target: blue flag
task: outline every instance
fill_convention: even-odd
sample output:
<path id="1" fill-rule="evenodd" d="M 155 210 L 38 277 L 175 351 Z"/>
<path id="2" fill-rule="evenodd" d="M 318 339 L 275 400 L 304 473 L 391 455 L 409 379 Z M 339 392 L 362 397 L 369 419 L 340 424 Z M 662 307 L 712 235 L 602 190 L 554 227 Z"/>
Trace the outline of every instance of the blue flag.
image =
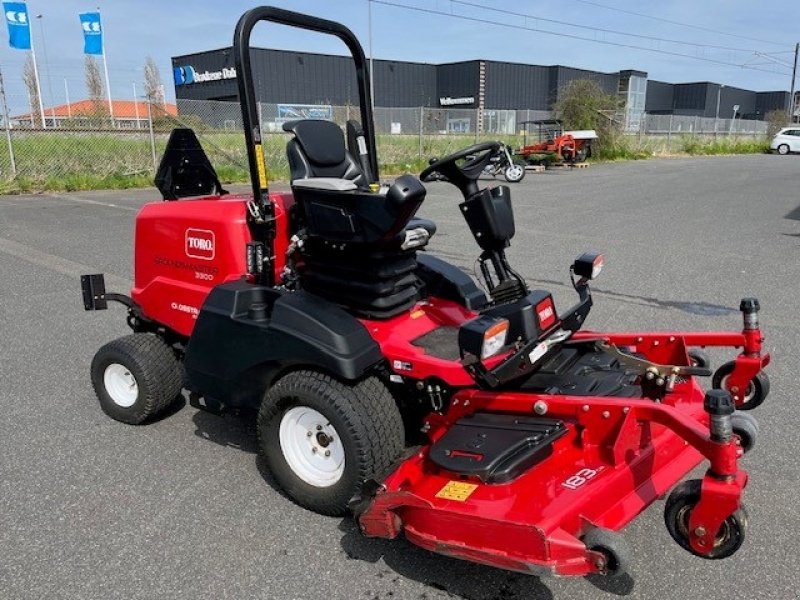
<path id="1" fill-rule="evenodd" d="M 79 15 L 84 37 L 84 54 L 103 55 L 103 49 L 102 30 L 100 16 L 100 12 L 92 12 L 90 13 L 82 13 Z"/>
<path id="2" fill-rule="evenodd" d="M 27 50 L 31 50 L 31 43 L 30 28 L 26 4 L 22 2 L 3 2 L 3 7 L 9 33 L 9 45 L 13 48 Z"/>

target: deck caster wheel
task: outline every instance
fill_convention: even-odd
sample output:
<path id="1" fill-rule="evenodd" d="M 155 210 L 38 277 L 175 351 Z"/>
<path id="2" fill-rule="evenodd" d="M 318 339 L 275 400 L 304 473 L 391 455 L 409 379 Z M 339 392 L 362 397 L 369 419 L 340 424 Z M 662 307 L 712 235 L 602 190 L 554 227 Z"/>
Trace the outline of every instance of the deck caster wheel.
<path id="1" fill-rule="evenodd" d="M 318 513 L 333 516 L 341 516 L 347 513 L 348 502 L 361 490 L 365 480 L 374 479 L 382 480 L 387 470 L 403 450 L 404 430 L 401 416 L 392 396 L 381 381 L 373 376 L 355 385 L 349 385 L 315 371 L 295 371 L 280 378 L 268 391 L 259 410 L 257 425 L 260 451 L 277 483 L 296 503 Z"/>
<path id="2" fill-rule="evenodd" d="M 91 379 L 102 410 L 113 419 L 124 423 L 137 425 L 165 411 L 178 397 L 183 385 L 182 371 L 173 351 L 161 338 L 149 333 L 137 333 L 117 339 L 102 346 L 94 356 L 91 366 Z"/>
<path id="3" fill-rule="evenodd" d="M 739 410 L 751 410 L 761 405 L 768 395 L 770 390 L 770 382 L 766 372 L 760 371 L 750 382 L 744 395 L 744 402 L 736 407 Z M 720 366 L 714 374 L 712 378 L 712 388 L 727 389 L 726 384 L 728 378 L 733 371 L 735 363 L 733 360 Z"/>
<path id="4" fill-rule="evenodd" d="M 587 549 L 601 553 L 605 557 L 601 564 L 595 564 L 600 574 L 610 577 L 617 577 L 629 572 L 631 550 L 625 539 L 619 534 L 603 528 L 593 528 L 581 538 Z"/>
<path id="5" fill-rule="evenodd" d="M 690 545 L 689 524 L 692 510 L 700 500 L 702 482 L 698 480 L 691 480 L 680 483 L 672 492 L 665 503 L 664 516 L 666 526 L 672 538 L 685 550 L 696 556 L 707 559 L 722 559 L 733 555 L 741 546 L 744 541 L 748 524 L 748 516 L 744 505 L 740 504 L 739 509 L 727 518 L 723 523 L 714 540 L 713 546 L 707 553 L 699 553 Z"/>
<path id="6" fill-rule="evenodd" d="M 759 431 L 759 426 L 757 421 L 750 413 L 739 411 L 735 411 L 731 417 L 732 426 L 734 437 L 737 443 L 746 455 L 756 444 Z"/>
<path id="7" fill-rule="evenodd" d="M 688 356 L 693 367 L 702 368 L 711 368 L 711 359 L 709 353 L 704 350 L 697 348 L 692 348 L 688 350 Z"/>

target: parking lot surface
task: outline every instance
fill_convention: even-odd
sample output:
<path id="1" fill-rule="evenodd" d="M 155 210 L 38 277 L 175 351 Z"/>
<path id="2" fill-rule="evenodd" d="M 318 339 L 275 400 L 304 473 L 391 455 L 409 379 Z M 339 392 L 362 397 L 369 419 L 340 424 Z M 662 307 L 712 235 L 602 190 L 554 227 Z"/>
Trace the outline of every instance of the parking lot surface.
<path id="1" fill-rule="evenodd" d="M 654 504 L 623 532 L 634 549 L 632 576 L 617 580 L 538 578 L 505 572 L 427 553 L 405 542 L 363 539 L 350 520 L 321 517 L 295 506 L 275 488 L 256 453 L 255 433 L 246 421 L 199 412 L 188 406 L 151 425 L 133 428 L 110 420 L 99 410 L 88 376 L 90 360 L 101 344 L 128 332 L 121 306 L 97 314 L 82 311 L 79 274 L 105 271 L 108 290 L 125 291 L 132 277 L 132 231 L 137 209 L 158 194 L 153 190 L 0 197 L 0 598 L 115 598 L 490 599 L 598 599 L 615 597 L 706 600 L 740 598 L 789 599 L 800 597 L 800 559 L 794 543 L 800 533 L 800 436 L 797 431 L 800 251 L 800 161 L 795 157 L 749 156 L 666 160 L 597 165 L 579 171 L 532 174 L 512 187 L 518 230 L 508 257 L 533 287 L 552 289 L 558 306 L 565 309 L 574 299 L 567 267 L 579 252 L 593 248 L 606 254 L 606 268 L 596 284 L 595 306 L 586 326 L 596 329 L 740 329 L 739 298 L 752 294 L 760 297 L 767 350 L 773 354 L 771 397 L 754 413 L 762 425 L 758 447 L 743 460 L 751 478 L 744 497 L 751 517 L 748 537 L 740 553 L 724 561 L 705 561 L 685 553 L 669 537 L 662 519 L 663 500 Z M 460 216 L 456 188 L 433 183 L 420 214 L 438 222 L 430 251 L 470 270 L 479 252 Z"/>

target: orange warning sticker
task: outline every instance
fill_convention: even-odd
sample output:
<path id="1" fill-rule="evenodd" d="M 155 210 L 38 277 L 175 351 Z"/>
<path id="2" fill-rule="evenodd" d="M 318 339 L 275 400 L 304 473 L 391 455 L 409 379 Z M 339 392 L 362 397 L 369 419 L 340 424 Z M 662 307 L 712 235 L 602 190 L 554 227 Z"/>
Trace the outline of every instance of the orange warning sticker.
<path id="1" fill-rule="evenodd" d="M 437 498 L 452 500 L 460 502 L 465 502 L 478 487 L 478 485 L 464 482 L 451 480 L 436 494 Z"/>
<path id="2" fill-rule="evenodd" d="M 414 311 L 410 313 L 410 317 L 413 319 L 417 319 L 425 315 L 425 311 L 420 309 Z"/>

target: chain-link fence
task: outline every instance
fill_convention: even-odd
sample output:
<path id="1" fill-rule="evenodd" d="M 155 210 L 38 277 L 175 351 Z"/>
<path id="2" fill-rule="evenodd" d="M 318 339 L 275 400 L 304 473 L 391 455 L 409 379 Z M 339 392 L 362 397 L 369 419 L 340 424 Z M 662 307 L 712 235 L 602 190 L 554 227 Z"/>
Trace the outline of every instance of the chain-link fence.
<path id="1" fill-rule="evenodd" d="M 100 186 L 115 187 L 146 184 L 151 181 L 171 130 L 175 127 L 191 127 L 196 131 L 211 161 L 224 181 L 247 180 L 248 174 L 241 111 L 237 102 L 178 100 L 177 108 L 142 104 L 134 118 L 114 120 L 82 118 L 46 119 L 44 129 L 30 120 L 16 119 L 4 124 L 5 143 L 0 142 L 0 186 L 6 189 L 75 189 Z M 375 107 L 374 114 L 379 154 L 384 173 L 419 170 L 432 156 L 442 156 L 478 141 L 499 139 L 513 146 L 521 145 L 525 122 L 551 118 L 549 111 L 519 110 L 483 110 L 456 108 L 405 108 Z M 282 131 L 283 122 L 299 118 L 319 118 L 331 120 L 344 127 L 349 119 L 361 120 L 359 106 L 259 104 L 266 160 L 273 178 L 288 179 L 285 146 L 289 136 Z M 766 136 L 766 122 L 669 115 L 645 115 L 638 132 L 631 133 L 642 137 L 670 140 L 690 136 L 719 137 L 749 136 L 755 139 Z"/>

